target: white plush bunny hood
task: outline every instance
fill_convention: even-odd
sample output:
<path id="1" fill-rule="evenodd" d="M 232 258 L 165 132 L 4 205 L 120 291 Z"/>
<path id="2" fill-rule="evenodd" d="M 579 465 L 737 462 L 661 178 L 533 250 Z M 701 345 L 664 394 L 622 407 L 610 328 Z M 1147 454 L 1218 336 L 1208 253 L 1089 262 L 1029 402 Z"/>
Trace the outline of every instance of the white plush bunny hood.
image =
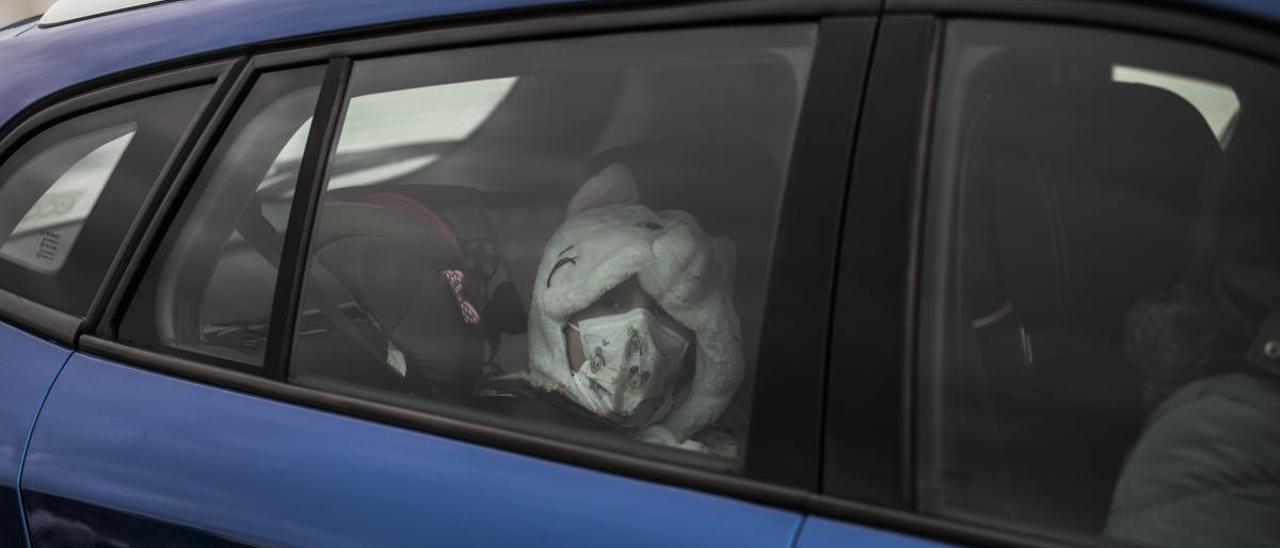
<path id="1" fill-rule="evenodd" d="M 573 397 L 564 330 L 570 316 L 586 308 L 611 289 L 635 275 L 642 289 L 657 301 L 667 314 L 696 334 L 695 369 L 686 395 L 675 402 L 666 416 L 645 430 L 642 437 L 679 444 L 712 423 L 723 413 L 741 383 L 744 367 L 739 321 L 731 299 L 734 260 L 732 244 L 725 238 L 710 239 L 691 215 L 677 210 L 655 212 L 638 203 L 638 193 L 629 170 L 616 163 L 591 179 L 570 200 L 565 221 L 549 240 L 537 273 L 529 319 L 530 380 L 536 387 Z"/>

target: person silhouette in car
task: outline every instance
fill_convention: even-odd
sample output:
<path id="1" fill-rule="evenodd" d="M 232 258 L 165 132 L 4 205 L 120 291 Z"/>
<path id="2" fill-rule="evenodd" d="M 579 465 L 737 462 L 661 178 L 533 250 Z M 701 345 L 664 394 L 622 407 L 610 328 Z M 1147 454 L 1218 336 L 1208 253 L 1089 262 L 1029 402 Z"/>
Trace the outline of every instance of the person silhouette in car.
<path id="1" fill-rule="evenodd" d="M 548 242 L 535 279 L 529 322 L 529 369 L 520 375 L 537 393 L 571 403 L 581 415 L 648 442 L 727 455 L 736 454 L 736 443 L 711 427 L 728 408 L 742 380 L 744 369 L 739 320 L 730 296 L 735 263 L 732 244 L 726 239 L 709 237 L 690 214 L 680 211 L 654 211 L 641 204 L 630 170 L 615 163 L 591 179 L 570 199 L 565 220 Z"/>

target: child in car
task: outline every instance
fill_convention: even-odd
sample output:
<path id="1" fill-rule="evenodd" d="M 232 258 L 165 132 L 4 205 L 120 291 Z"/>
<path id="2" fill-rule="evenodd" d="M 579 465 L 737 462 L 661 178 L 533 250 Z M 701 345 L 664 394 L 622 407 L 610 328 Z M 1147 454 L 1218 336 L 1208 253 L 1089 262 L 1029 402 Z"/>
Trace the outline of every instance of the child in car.
<path id="1" fill-rule="evenodd" d="M 738 318 L 732 301 L 733 247 L 726 239 L 711 239 L 692 216 L 682 211 L 654 211 L 638 203 L 638 192 L 628 168 L 613 164 L 591 179 L 570 199 L 565 220 L 548 242 L 536 276 L 529 321 L 529 369 L 514 376 L 532 388 L 531 394 L 570 403 L 578 414 L 646 442 L 731 456 L 736 455 L 736 442 L 713 425 L 727 409 L 741 382 L 745 365 Z"/>

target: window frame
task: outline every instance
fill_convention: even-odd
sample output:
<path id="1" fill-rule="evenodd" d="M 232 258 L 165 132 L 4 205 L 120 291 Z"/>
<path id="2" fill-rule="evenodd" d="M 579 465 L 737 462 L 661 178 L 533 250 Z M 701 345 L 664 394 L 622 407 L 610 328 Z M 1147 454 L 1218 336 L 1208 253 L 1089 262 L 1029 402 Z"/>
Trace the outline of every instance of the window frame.
<path id="1" fill-rule="evenodd" d="M 103 303 L 122 274 L 122 267 L 134 250 L 136 238 L 145 221 L 156 208 L 158 198 L 173 181 L 176 167 L 189 150 L 187 146 L 192 136 L 201 133 L 209 110 L 218 103 L 217 84 L 226 76 L 231 63 L 223 61 L 203 64 L 163 73 L 142 75 L 128 73 L 109 78 L 95 84 L 98 88 L 87 92 L 74 88 L 39 102 L 8 121 L 0 131 L 0 164 L 7 163 L 22 146 L 58 124 L 117 105 L 187 88 L 211 84 L 214 88 L 198 106 L 191 122 L 177 141 L 125 233 L 120 246 L 95 290 L 87 312 L 82 315 L 64 312 L 35 299 L 23 297 L 0 286 L 0 320 L 37 332 L 65 346 L 74 346 L 83 326 L 96 320 Z"/>
<path id="2" fill-rule="evenodd" d="M 832 338 L 827 388 L 822 494 L 812 503 L 820 512 L 841 515 L 871 503 L 912 513 L 921 519 L 982 530 L 984 542 L 1025 546 L 1112 545 L 1103 537 L 1075 537 L 1015 524 L 973 520 L 958 516 L 923 514 L 916 499 L 918 415 L 917 359 L 924 351 L 918 330 L 926 304 L 921 302 L 922 264 L 930 248 L 926 238 L 928 188 L 934 109 L 946 23 L 954 18 L 1071 25 L 1151 36 L 1209 48 L 1280 65 L 1280 38 L 1276 26 L 1204 6 L 1138 4 L 1133 2 L 1089 3 L 1054 0 L 886 0 L 863 108 L 849 199 L 832 333 L 860 333 L 870 329 L 879 341 Z M 871 416 L 894 413 L 899 427 L 887 435 L 872 423 L 850 424 L 840 416 Z M 919 64 L 921 72 L 877 69 L 904 62 L 906 53 Z M 859 476 L 849 463 L 869 464 L 889 478 Z M 870 250 L 893 250 L 891 264 L 878 264 L 867 273 L 868 260 L 883 257 Z M 841 362 L 865 364 L 872 360 L 866 371 L 839 371 Z M 868 205 L 859 216 L 858 202 L 882 204 L 880 209 Z M 893 388 L 874 392 L 866 385 Z M 856 278 L 851 270 L 861 266 L 863 271 Z M 897 248 L 884 244 L 890 238 Z"/>
<path id="3" fill-rule="evenodd" d="M 96 319 L 79 339 L 81 350 L 152 370 L 276 400 L 634 477 L 800 510 L 816 488 L 822 413 L 813 395 L 821 392 L 830 309 L 805 307 L 808 318 L 800 323 L 773 313 L 781 304 L 830 301 L 841 213 L 860 89 L 848 89 L 847 72 L 861 73 L 870 53 L 878 1 L 856 0 L 837 7 L 819 1 L 699 4 L 664 8 L 614 8 L 536 16 L 490 16 L 483 22 L 446 23 L 413 32 L 388 31 L 385 36 L 366 38 L 357 33 L 344 33 L 259 52 L 238 62 L 218 92 L 222 100 L 186 158 L 152 222 L 147 225 L 119 283 Z M 288 349 L 279 344 L 287 330 L 281 313 L 292 317 L 302 289 L 301 270 L 333 140 L 346 103 L 341 87 L 346 85 L 352 60 L 505 42 L 566 38 L 619 32 L 807 22 L 817 25 L 818 37 L 783 198 L 767 299 L 765 322 L 760 361 L 783 359 L 801 364 L 761 382 L 755 408 L 772 410 L 754 415 L 752 430 L 767 426 L 764 433 L 795 430 L 787 439 L 754 442 L 752 446 L 788 456 L 792 471 L 748 453 L 747 475 L 731 476 L 531 434 L 469 421 L 460 413 L 433 414 L 285 383 Z M 215 365 L 216 360 L 169 351 L 151 351 L 116 342 L 116 327 L 194 179 L 259 73 L 325 63 L 330 65 L 302 162 L 293 213 L 285 237 L 286 252 L 279 271 L 289 273 L 288 283 L 277 283 L 274 302 L 287 304 L 273 309 L 264 374 Z M 843 127 L 832 139 L 827 129 Z M 791 351 L 798 340 L 805 353 Z"/>
<path id="4" fill-rule="evenodd" d="M 350 57 L 336 56 L 329 59 L 321 86 L 299 170 L 285 233 L 271 310 L 262 374 L 269 379 L 287 383 L 297 323 L 306 280 L 305 272 L 311 248 L 311 238 L 328 179 L 328 165 L 334 154 L 349 101 L 347 93 L 354 63 Z"/>
<path id="5" fill-rule="evenodd" d="M 941 32 L 939 21 L 926 15 L 883 16 L 869 77 L 847 203 L 833 320 L 833 333 L 859 333 L 858 337 L 833 337 L 830 343 L 826 411 L 827 415 L 823 491 L 864 502 L 909 510 L 913 486 L 903 481 L 911 469 L 910 397 L 915 270 L 916 211 L 924 183 L 923 165 L 918 163 L 918 142 L 926 136 L 932 97 L 930 92 Z M 837 419 L 844 416 L 863 417 L 857 424 Z M 875 469 L 875 474 L 858 474 L 859 469 Z M 858 463 L 854 467 L 837 463 Z"/>
<path id="6" fill-rule="evenodd" d="M 120 341 L 120 326 L 147 278 L 149 269 L 157 256 L 168 259 L 173 243 L 165 240 L 169 229 L 190 219 L 183 215 L 183 205 L 188 200 L 200 200 L 211 181 L 200 179 L 210 174 L 203 173 L 209 162 L 217 160 L 218 148 L 224 138 L 237 136 L 228 134 L 236 116 L 250 97 L 260 76 L 274 72 L 285 73 L 309 69 L 321 69 L 322 76 L 327 72 L 325 63 L 293 66 L 281 69 L 252 70 L 251 58 L 243 58 L 232 67 L 225 82 L 223 99 L 214 114 L 215 118 L 204 131 L 193 139 L 194 152 L 184 160 L 173 185 L 169 188 L 155 217 L 146 227 L 137 246 L 137 253 L 130 257 L 120 283 L 110 295 L 100 310 L 97 323 L 86 328 L 85 333 L 96 334 Z M 137 341 L 129 343 L 137 347 L 163 346 L 160 352 L 254 375 L 263 375 L 264 368 L 258 365 L 162 344 L 152 345 Z M 315 107 L 308 110 L 314 117 Z"/>

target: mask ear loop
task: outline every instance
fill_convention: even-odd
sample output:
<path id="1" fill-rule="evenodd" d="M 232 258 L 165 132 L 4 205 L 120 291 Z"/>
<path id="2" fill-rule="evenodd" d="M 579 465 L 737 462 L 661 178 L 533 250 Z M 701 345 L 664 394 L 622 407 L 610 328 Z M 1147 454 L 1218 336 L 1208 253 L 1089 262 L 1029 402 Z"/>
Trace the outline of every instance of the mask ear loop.
<path id="1" fill-rule="evenodd" d="M 581 331 L 575 323 L 570 322 L 566 322 L 565 327 L 560 330 L 565 358 L 565 364 L 568 369 L 571 378 L 576 377 L 579 370 L 586 365 L 585 361 L 578 365 L 577 369 L 574 368 L 573 362 L 569 350 L 569 331 L 571 328 L 579 339 L 580 350 L 582 348 L 581 335 Z M 582 351 L 585 356 L 585 350 Z"/>

